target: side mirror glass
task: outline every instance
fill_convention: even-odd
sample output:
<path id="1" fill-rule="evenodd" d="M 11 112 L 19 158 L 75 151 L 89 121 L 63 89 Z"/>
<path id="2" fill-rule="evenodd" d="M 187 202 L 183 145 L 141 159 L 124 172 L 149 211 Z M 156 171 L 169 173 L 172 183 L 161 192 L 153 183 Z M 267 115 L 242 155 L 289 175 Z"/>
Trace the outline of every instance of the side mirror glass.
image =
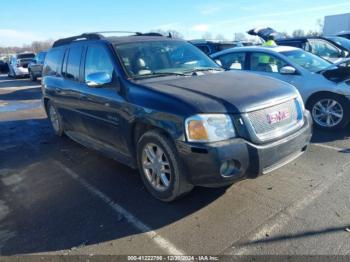
<path id="1" fill-rule="evenodd" d="M 104 85 L 108 84 L 112 82 L 112 78 L 110 74 L 103 72 L 96 72 L 98 73 L 93 73 L 88 75 L 86 78 L 86 84 L 91 87 L 100 87 Z"/>
<path id="2" fill-rule="evenodd" d="M 291 75 L 296 73 L 296 69 L 294 67 L 290 66 L 285 66 L 281 68 L 280 71 L 281 74 Z"/>

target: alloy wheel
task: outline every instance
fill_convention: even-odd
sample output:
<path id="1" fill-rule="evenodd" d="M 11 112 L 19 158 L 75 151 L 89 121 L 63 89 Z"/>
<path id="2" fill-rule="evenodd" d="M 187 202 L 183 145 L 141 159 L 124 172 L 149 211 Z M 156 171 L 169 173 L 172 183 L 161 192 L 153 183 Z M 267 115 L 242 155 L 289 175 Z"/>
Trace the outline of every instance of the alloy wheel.
<path id="1" fill-rule="evenodd" d="M 59 117 L 55 108 L 51 105 L 50 104 L 49 111 L 50 120 L 55 131 L 58 132 L 60 128 Z"/>
<path id="2" fill-rule="evenodd" d="M 339 102 L 333 99 L 328 98 L 326 99 L 322 99 L 315 103 L 312 109 L 312 115 L 315 122 L 320 126 L 329 128 L 333 127 L 337 125 L 342 121 L 344 116 L 344 112 L 343 108 Z"/>
<path id="3" fill-rule="evenodd" d="M 142 167 L 145 175 L 148 181 L 155 190 L 160 191 L 164 191 L 168 189 L 170 185 L 171 179 L 171 173 L 170 164 L 165 153 L 158 145 L 151 143 L 145 145 L 142 154 Z"/>

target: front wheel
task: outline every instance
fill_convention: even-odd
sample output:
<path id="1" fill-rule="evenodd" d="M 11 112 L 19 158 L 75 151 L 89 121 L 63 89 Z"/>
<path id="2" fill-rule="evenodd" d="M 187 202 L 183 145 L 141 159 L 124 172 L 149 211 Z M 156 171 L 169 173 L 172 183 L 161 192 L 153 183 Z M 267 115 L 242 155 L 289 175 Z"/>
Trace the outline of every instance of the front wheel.
<path id="1" fill-rule="evenodd" d="M 333 130 L 337 130 L 345 127 L 349 123 L 350 119 L 349 120 L 350 114 L 350 102 L 346 98 L 339 95 L 333 94 L 328 94 L 326 95 L 318 96 L 311 99 L 309 103 L 309 109 L 311 112 L 312 116 L 315 126 L 321 129 L 332 131 Z"/>
<path id="2" fill-rule="evenodd" d="M 137 147 L 137 155 L 140 174 L 144 184 L 148 191 L 156 198 L 162 201 L 169 202 L 174 200 L 184 195 L 192 190 L 193 186 L 187 181 L 183 165 L 177 154 L 177 152 L 173 142 L 160 132 L 155 130 L 152 130 L 147 132 L 139 139 Z"/>

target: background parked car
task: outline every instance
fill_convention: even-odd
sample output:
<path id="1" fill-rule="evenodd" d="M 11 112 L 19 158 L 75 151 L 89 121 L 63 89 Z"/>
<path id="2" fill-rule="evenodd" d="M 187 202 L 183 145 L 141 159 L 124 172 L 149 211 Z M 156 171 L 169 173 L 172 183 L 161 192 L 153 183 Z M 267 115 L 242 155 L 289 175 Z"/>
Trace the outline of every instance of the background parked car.
<path id="1" fill-rule="evenodd" d="M 5 59 L 3 58 L 1 58 L 0 61 L 0 73 L 8 73 L 8 65 Z"/>
<path id="2" fill-rule="evenodd" d="M 213 53 L 221 51 L 226 49 L 235 47 L 240 46 L 248 45 L 249 43 L 250 42 L 245 42 L 244 44 L 240 42 L 230 41 L 220 41 L 202 40 L 190 40 L 192 41 L 188 41 L 197 47 L 201 50 L 208 55 L 212 54 Z"/>
<path id="3" fill-rule="evenodd" d="M 212 55 L 212 58 L 219 61 L 225 69 L 254 71 L 255 73 L 279 79 L 294 85 L 299 91 L 307 107 L 311 112 L 316 126 L 324 129 L 331 130 L 342 128 L 348 124 L 350 120 L 350 67 L 341 67 L 308 52 L 294 47 L 278 46 L 276 47 L 249 47 L 228 49 Z"/>
<path id="4" fill-rule="evenodd" d="M 33 61 L 35 54 L 33 53 L 19 53 L 21 54 L 17 54 L 10 59 L 8 76 L 11 77 L 17 78 L 18 77 L 22 77 L 29 76 L 28 67 L 29 63 Z"/>
<path id="5" fill-rule="evenodd" d="M 260 37 L 266 41 L 269 35 L 274 35 L 276 44 L 284 46 L 290 46 L 300 48 L 319 56 L 324 58 L 332 62 L 338 62 L 345 58 L 349 57 L 350 52 L 350 48 L 348 48 L 348 44 L 341 44 L 332 37 L 302 37 L 284 38 L 282 35 L 271 28 L 257 28 L 246 32 L 251 35 L 256 35 Z M 343 42 L 346 42 L 345 38 Z"/>
<path id="6" fill-rule="evenodd" d="M 338 33 L 337 32 L 336 36 L 342 37 L 350 40 L 350 31 L 342 31 Z"/>
<path id="7" fill-rule="evenodd" d="M 30 78 L 33 81 L 37 81 L 37 78 L 42 76 L 42 74 L 43 66 L 46 55 L 47 52 L 42 51 L 42 52 L 37 53 L 37 54 L 34 59 L 28 66 L 28 70 Z"/>

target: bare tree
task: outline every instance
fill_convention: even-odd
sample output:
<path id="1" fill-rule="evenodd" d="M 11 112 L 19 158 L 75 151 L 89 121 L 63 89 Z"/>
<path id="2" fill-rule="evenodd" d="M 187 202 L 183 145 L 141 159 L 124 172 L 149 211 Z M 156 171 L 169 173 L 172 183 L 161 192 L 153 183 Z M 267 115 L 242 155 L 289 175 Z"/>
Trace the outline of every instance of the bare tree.
<path id="1" fill-rule="evenodd" d="M 217 40 L 223 40 L 223 41 L 227 40 L 223 34 L 217 34 L 214 39 Z"/>
<path id="2" fill-rule="evenodd" d="M 293 31 L 292 34 L 293 37 L 301 37 L 305 36 L 305 34 L 304 30 L 300 29 L 297 29 Z"/>
<path id="3" fill-rule="evenodd" d="M 212 34 L 209 32 L 205 32 L 202 36 L 202 38 L 208 40 L 212 40 L 213 38 Z"/>
<path id="4" fill-rule="evenodd" d="M 316 23 L 318 27 L 319 35 L 322 35 L 323 34 L 324 24 L 324 20 L 322 19 L 317 19 Z"/>
<path id="5" fill-rule="evenodd" d="M 151 30 L 154 32 L 161 34 L 165 36 L 170 36 L 174 38 L 183 39 L 184 37 L 181 33 L 176 30 L 172 29 L 165 30 L 159 29 L 155 29 L 157 30 Z"/>
<path id="6" fill-rule="evenodd" d="M 0 47 L 0 54 L 6 55 L 24 52 L 29 51 L 27 52 L 32 52 L 36 53 L 41 51 L 45 51 L 52 47 L 52 43 L 53 45 L 53 40 L 46 40 L 44 41 L 34 41 L 30 44 L 25 44 L 20 47 L 16 46 L 2 47 Z"/>
<path id="7" fill-rule="evenodd" d="M 246 35 L 245 34 L 241 32 L 238 32 L 234 34 L 234 40 L 237 41 L 246 41 L 247 39 Z"/>

